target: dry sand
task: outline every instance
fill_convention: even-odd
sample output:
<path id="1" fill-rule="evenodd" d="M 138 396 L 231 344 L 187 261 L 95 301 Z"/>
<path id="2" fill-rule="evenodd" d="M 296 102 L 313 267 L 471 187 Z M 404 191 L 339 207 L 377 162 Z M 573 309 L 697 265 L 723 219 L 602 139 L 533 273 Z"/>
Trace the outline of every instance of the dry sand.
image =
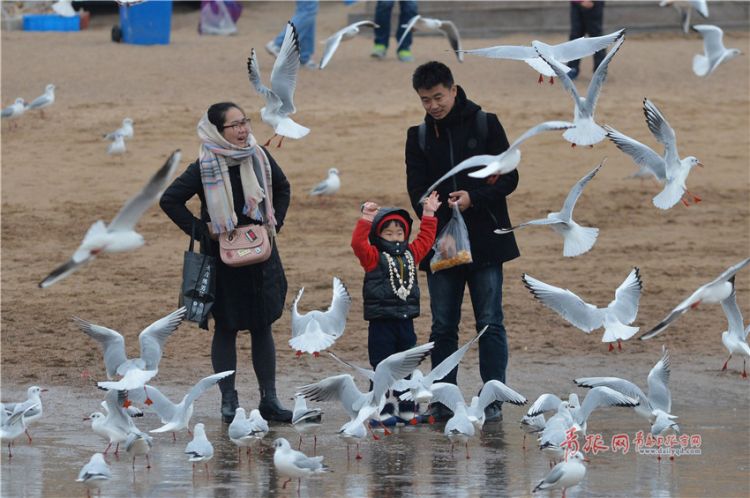
<path id="1" fill-rule="evenodd" d="M 195 124 L 208 105 L 228 98 L 241 104 L 253 119 L 253 129 L 261 143 L 272 133 L 258 118 L 262 100 L 249 86 L 244 66 L 252 46 L 256 48 L 262 70 L 268 75 L 273 61 L 262 48 L 291 13 L 292 4 L 253 4 L 243 12 L 237 37 L 199 37 L 196 32 L 198 11 L 174 15 L 171 45 L 147 47 L 110 43 L 109 30 L 117 16 L 94 17 L 89 30 L 79 33 L 2 32 L 2 105 L 9 105 L 18 96 L 34 99 L 49 81 L 57 85 L 57 102 L 42 117 L 34 111 L 17 120 L 17 130 L 2 123 L 2 383 L 13 386 L 76 383 L 85 367 L 97 378 L 105 377 L 99 348 L 70 321 L 73 314 L 123 332 L 129 354 L 137 354 L 137 334 L 148 324 L 175 309 L 186 238 L 156 206 L 137 225 L 147 244 L 136 252 L 103 256 L 76 274 L 44 291 L 36 285 L 49 271 L 71 255 L 91 222 L 109 219 L 176 147 L 183 149 L 183 170 L 198 152 Z M 644 288 L 636 325 L 648 330 L 691 292 L 749 254 L 749 186 L 750 74 L 747 54 L 735 59 L 704 80 L 691 72 L 692 56 L 703 48 L 696 34 L 630 35 L 613 62 L 597 111 L 597 119 L 660 150 L 646 128 L 641 107 L 644 96 L 654 100 L 676 130 L 681 154 L 698 156 L 707 167 L 692 172 L 687 185 L 704 199 L 696 206 L 657 210 L 650 202 L 659 189 L 654 182 L 625 179 L 636 167 L 609 142 L 575 149 L 552 132 L 530 140 L 523 148 L 519 187 L 509 199 L 512 221 L 521 222 L 558 209 L 570 186 L 606 156 L 607 164 L 587 188 L 575 209 L 578 222 L 601 229 L 593 251 L 573 259 L 562 258 L 562 240 L 546 228 L 528 228 L 516 234 L 523 257 L 505 265 L 504 305 L 510 350 L 509 383 L 523 389 L 528 397 L 563 385 L 560 370 L 581 375 L 606 372 L 629 377 L 642 385 L 664 342 L 673 351 L 673 388 L 677 405 L 698 385 L 711 386 L 702 396 L 748 407 L 748 381 L 739 379 L 740 358 L 732 359 L 729 373 L 718 373 L 726 354 L 719 337 L 727 325 L 720 306 L 707 306 L 687 314 L 655 341 L 627 341 L 622 352 L 608 353 L 599 331 L 587 336 L 535 301 L 521 283 L 522 272 L 570 290 L 603 307 L 633 266 L 640 267 Z M 559 85 L 536 84 L 537 74 L 523 63 L 470 58 L 458 65 L 443 38 L 416 38 L 414 64 L 370 59 L 371 37 L 363 36 L 343 44 L 325 71 L 299 71 L 296 120 L 312 129 L 308 137 L 271 151 L 292 183 L 292 203 L 278 242 L 290 287 L 288 304 L 300 286 L 306 286 L 303 309 L 328 306 L 332 275 L 340 276 L 355 297 L 346 333 L 334 347 L 343 357 L 366 364 L 366 325 L 362 317 L 361 283 L 363 274 L 348 244 L 363 200 L 407 207 L 403 150 L 407 127 L 419 122 L 424 114 L 409 81 L 416 65 L 434 58 L 449 63 L 468 96 L 499 116 L 510 139 L 543 120 L 572 118 L 572 102 Z M 210 370 L 210 334 L 186 323 L 169 341 L 160 368 L 160 382 L 185 383 Z M 337 370 L 329 360 L 295 362 L 289 346 L 289 312 L 274 325 L 281 391 Z M 123 158 L 108 157 L 102 134 L 116 128 L 125 116 L 135 120 L 135 134 Z M 341 170 L 342 190 L 325 203 L 306 195 L 331 166 Z M 324 3 L 319 13 L 318 40 L 345 24 L 347 9 L 340 3 Z M 423 273 L 423 315 L 415 321 L 420 342 L 428 340 L 431 314 Z M 526 44 L 536 36 L 532 34 L 464 42 L 470 48 L 500 44 Z M 736 278 L 740 307 L 750 316 L 750 276 L 747 269 Z M 240 361 L 238 382 L 253 397 L 255 381 L 248 360 Z M 745 32 L 726 34 L 725 44 L 750 54 L 750 38 Z M 475 326 L 467 292 L 461 336 L 464 341 Z M 579 86 L 588 84 L 592 61 L 584 61 Z M 464 368 L 476 373 L 476 352 L 470 353 Z M 249 358 L 247 338 L 243 335 L 241 357 Z M 547 41 L 564 41 L 564 35 L 553 35 Z"/>

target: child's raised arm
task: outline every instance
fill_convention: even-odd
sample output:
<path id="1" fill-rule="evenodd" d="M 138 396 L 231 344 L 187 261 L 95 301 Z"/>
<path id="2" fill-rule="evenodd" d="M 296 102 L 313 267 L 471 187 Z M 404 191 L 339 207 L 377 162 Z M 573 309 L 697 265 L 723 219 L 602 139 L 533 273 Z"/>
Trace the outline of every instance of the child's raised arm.
<path id="1" fill-rule="evenodd" d="M 361 265 L 367 271 L 371 271 L 378 265 L 379 254 L 377 249 L 369 243 L 369 234 L 373 220 L 379 208 L 378 204 L 369 201 L 362 204 L 360 208 L 362 215 L 358 221 L 353 232 L 352 237 L 351 246 Z"/>

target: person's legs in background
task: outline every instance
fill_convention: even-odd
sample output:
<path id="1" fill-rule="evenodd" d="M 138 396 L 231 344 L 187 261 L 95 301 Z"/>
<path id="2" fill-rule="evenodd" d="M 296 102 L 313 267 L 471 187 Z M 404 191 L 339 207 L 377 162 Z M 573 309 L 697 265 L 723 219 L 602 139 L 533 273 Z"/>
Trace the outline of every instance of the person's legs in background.
<path id="1" fill-rule="evenodd" d="M 580 2 L 570 2 L 570 30 L 569 41 L 584 36 L 585 32 L 583 16 L 583 11 L 587 10 L 581 7 Z M 576 59 L 568 62 L 567 65 L 572 70 L 567 74 L 572 79 L 576 79 L 578 75 L 579 71 L 580 60 Z"/>
<path id="2" fill-rule="evenodd" d="M 595 1 L 593 6 L 584 13 L 584 20 L 586 33 L 590 37 L 603 36 L 603 18 L 604 2 L 600 1 Z M 595 71 L 606 55 L 606 49 L 603 49 L 593 54 L 594 64 L 593 70 Z"/>
<path id="3" fill-rule="evenodd" d="M 416 0 L 399 0 L 399 25 L 396 31 L 396 41 L 400 40 L 405 30 L 404 26 L 418 13 L 417 4 Z M 409 62 L 413 61 L 413 55 L 410 48 L 412 43 L 412 32 L 410 31 L 406 36 L 400 47 L 397 47 L 397 54 L 400 61 Z"/>
<path id="4" fill-rule="evenodd" d="M 236 345 L 237 331 L 228 330 L 217 322 L 215 325 L 211 348 L 211 356 L 214 372 L 217 373 L 229 370 L 236 370 L 237 357 L 236 356 Z M 236 410 L 239 406 L 237 392 L 235 389 L 235 383 L 236 373 L 219 381 L 218 383 L 222 396 L 221 412 L 223 421 L 230 424 L 233 419 Z"/>
<path id="5" fill-rule="evenodd" d="M 384 58 L 388 47 L 391 27 L 390 24 L 394 0 L 380 0 L 376 2 L 374 22 L 380 27 L 374 29 L 374 46 L 370 56 L 377 58 Z"/>
<path id="6" fill-rule="evenodd" d="M 502 289 L 503 277 L 501 264 L 472 269 L 469 273 L 468 284 L 478 332 L 487 325 L 487 330 L 479 341 L 479 355 L 480 373 L 483 383 L 494 379 L 505 383 L 505 374 L 508 361 L 508 349 L 506 331 L 503 324 L 502 297 Z M 501 402 L 495 402 L 484 411 L 488 421 L 501 418 Z"/>
<path id="7" fill-rule="evenodd" d="M 430 298 L 430 306 L 432 317 L 432 327 L 429 341 L 434 342 L 431 358 L 433 368 L 458 349 L 458 329 L 461 313 L 461 309 L 466 279 L 464 267 L 460 266 L 443 270 L 436 273 L 428 273 L 427 280 Z M 436 420 L 447 419 L 450 415 L 450 410 L 438 403 L 434 403 L 431 410 L 431 414 Z M 457 379 L 457 369 L 453 369 L 442 381 L 455 384 Z"/>
<path id="8" fill-rule="evenodd" d="M 295 7 L 295 12 L 290 21 L 294 24 L 298 36 L 300 51 L 300 63 L 304 66 L 315 66 L 314 62 L 311 62 L 315 47 L 315 41 L 316 21 L 319 5 L 318 0 L 297 0 Z M 266 45 L 267 51 L 276 57 L 283 41 L 286 30 L 286 24 L 275 39 Z"/>
<path id="9" fill-rule="evenodd" d="M 276 367 L 275 354 L 275 347 L 271 327 L 270 325 L 262 329 L 255 331 L 251 331 L 251 345 L 253 366 L 257 379 L 261 397 L 259 410 L 264 419 L 272 421 L 291 422 L 293 413 L 282 406 L 277 398 L 275 382 Z"/>

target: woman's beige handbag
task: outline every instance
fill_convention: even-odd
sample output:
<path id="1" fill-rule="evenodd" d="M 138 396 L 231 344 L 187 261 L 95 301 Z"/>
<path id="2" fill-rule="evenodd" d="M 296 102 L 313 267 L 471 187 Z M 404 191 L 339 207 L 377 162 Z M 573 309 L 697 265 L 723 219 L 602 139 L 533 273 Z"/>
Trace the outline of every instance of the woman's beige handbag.
<path id="1" fill-rule="evenodd" d="M 221 234 L 219 238 L 220 252 L 220 258 L 227 266 L 236 267 L 245 266 L 259 263 L 265 261 L 270 257 L 272 249 L 270 238 L 267 229 L 263 225 L 249 224 L 251 225 L 238 226 L 232 231 Z"/>

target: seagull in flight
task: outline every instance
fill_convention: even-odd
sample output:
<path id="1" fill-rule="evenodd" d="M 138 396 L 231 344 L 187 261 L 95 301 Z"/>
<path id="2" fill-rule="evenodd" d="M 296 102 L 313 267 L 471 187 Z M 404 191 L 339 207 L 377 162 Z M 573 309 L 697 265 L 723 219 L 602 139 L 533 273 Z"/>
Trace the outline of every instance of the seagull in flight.
<path id="1" fill-rule="evenodd" d="M 295 27 L 290 21 L 287 26 L 283 42 L 272 69 L 270 79 L 270 88 L 266 87 L 262 82 L 255 49 L 251 49 L 251 55 L 247 63 L 248 72 L 250 81 L 255 90 L 265 99 L 266 105 L 261 108 L 261 119 L 274 129 L 274 135 L 263 145 L 267 147 L 276 136 L 281 136 L 277 147 L 280 147 L 284 137 L 299 139 L 307 135 L 310 130 L 292 120 L 289 116 L 297 112 L 293 102 L 300 62 L 299 43 Z"/>
<path id="2" fill-rule="evenodd" d="M 289 341 L 289 345 L 296 350 L 296 356 L 299 357 L 306 352 L 318 358 L 319 352 L 332 346 L 336 340 L 344 333 L 348 313 L 352 302 L 351 297 L 340 279 L 333 277 L 333 295 L 331 304 L 326 311 L 313 310 L 307 313 L 300 314 L 298 310 L 298 304 L 304 292 L 304 286 L 299 292 L 292 305 L 292 316 L 291 320 L 292 332 L 292 337 Z"/>
<path id="3" fill-rule="evenodd" d="M 603 127 L 607 133 L 607 137 L 623 152 L 630 156 L 633 161 L 642 168 L 650 172 L 659 180 L 665 183 L 663 190 L 653 198 L 653 204 L 657 207 L 664 210 L 669 209 L 681 200 L 685 207 L 689 206 L 687 195 L 692 197 L 693 202 L 697 203 L 701 201 L 700 197 L 687 190 L 686 181 L 691 170 L 696 166 L 704 167 L 702 163 L 694 156 L 690 156 L 680 159 L 677 149 L 675 132 L 658 109 L 647 97 L 643 105 L 644 112 L 649 129 L 658 142 L 662 143 L 665 147 L 664 156 L 660 156 L 649 147 L 627 136 L 608 126 Z"/>
<path id="4" fill-rule="evenodd" d="M 461 39 L 457 28 L 453 22 L 449 20 L 443 20 L 424 17 L 420 15 L 415 15 L 403 26 L 404 30 L 402 35 L 398 42 L 396 49 L 398 50 L 401 46 L 408 33 L 413 30 L 422 31 L 433 31 L 442 32 L 448 39 L 452 49 L 454 51 L 459 62 L 463 62 L 463 51 L 461 47 Z"/>
<path id="5" fill-rule="evenodd" d="M 723 63 L 741 54 L 740 50 L 735 48 L 729 49 L 725 48 L 723 41 L 723 31 L 718 26 L 702 24 L 693 26 L 694 30 L 701 34 L 703 38 L 704 50 L 704 54 L 696 54 L 693 59 L 693 70 L 696 75 L 702 77 L 709 76 Z"/>
<path id="6" fill-rule="evenodd" d="M 564 238 L 563 254 L 566 257 L 573 257 L 583 254 L 591 249 L 597 240 L 599 229 L 590 227 L 582 227 L 572 219 L 572 213 L 576 203 L 584 188 L 593 178 L 605 162 L 604 161 L 577 182 L 570 191 L 567 196 L 560 212 L 550 212 L 546 218 L 532 220 L 507 229 L 497 229 L 493 232 L 500 234 L 504 234 L 525 226 L 536 225 L 547 225 Z"/>
<path id="7" fill-rule="evenodd" d="M 160 198 L 161 194 L 168 184 L 180 161 L 181 155 L 180 150 L 175 150 L 164 164 L 150 179 L 143 189 L 126 203 L 108 226 L 103 220 L 96 221 L 88 230 L 81 244 L 69 260 L 54 270 L 39 283 L 39 287 L 45 288 L 50 286 L 74 272 L 84 265 L 92 260 L 101 253 L 129 251 L 141 247 L 144 243 L 143 237 L 133 229 L 145 212 Z"/>
<path id="8" fill-rule="evenodd" d="M 420 204 L 441 183 L 447 179 L 467 169 L 483 166 L 479 170 L 471 172 L 468 176 L 476 178 L 485 178 L 490 176 L 507 174 L 517 168 L 521 158 L 519 147 L 524 141 L 544 131 L 567 129 L 574 127 L 573 123 L 561 121 L 547 121 L 532 127 L 524 133 L 503 152 L 498 155 L 478 155 L 470 157 L 461 162 L 446 173 L 430 186 L 420 200 Z"/>
<path id="9" fill-rule="evenodd" d="M 370 20 L 364 20 L 349 25 L 330 36 L 324 41 L 325 45 L 323 55 L 318 69 L 324 69 L 328 64 L 342 41 L 348 40 L 354 38 L 360 32 L 360 28 L 367 27 L 377 28 L 380 26 Z"/>
<path id="10" fill-rule="evenodd" d="M 182 307 L 177 310 L 151 324 L 139 334 L 139 341 L 141 357 L 129 360 L 126 355 L 124 339 L 120 332 L 74 317 L 74 321 L 83 332 L 100 343 L 103 353 L 106 373 L 109 380 L 118 375 L 122 377 L 119 381 L 99 382 L 98 386 L 104 389 L 113 390 L 134 390 L 143 387 L 145 383 L 156 375 L 164 346 L 166 341 L 182 322 L 185 316 L 186 308 Z"/>
<path id="11" fill-rule="evenodd" d="M 628 339 L 638 332 L 639 328 L 627 326 L 636 319 L 642 288 L 642 283 L 638 268 L 634 268 L 615 292 L 615 299 L 605 308 L 599 308 L 584 301 L 570 290 L 564 289 L 547 284 L 524 273 L 523 280 L 525 285 L 536 299 L 546 306 L 555 311 L 567 321 L 587 334 L 596 329 L 604 327 L 602 342 L 609 342 L 609 351 L 615 350 L 611 342 L 618 341 L 618 349 L 622 349 L 621 341 Z"/>
<path id="12" fill-rule="evenodd" d="M 623 35 L 624 29 L 599 37 L 582 37 L 555 45 L 549 45 L 537 40 L 533 42 L 547 54 L 548 58 L 553 58 L 561 64 L 586 57 L 606 48 Z M 545 76 L 549 78 L 549 82 L 554 83 L 555 71 L 543 60 L 539 56 L 536 49 L 532 46 L 494 46 L 485 48 L 470 50 L 464 50 L 463 53 L 497 59 L 522 60 L 530 66 L 540 74 L 538 82 L 542 84 Z M 570 71 L 570 67 L 564 66 L 564 72 Z"/>
<path id="13" fill-rule="evenodd" d="M 705 303 L 707 304 L 720 303 L 731 296 L 734 291 L 735 284 L 734 284 L 736 273 L 745 267 L 750 262 L 750 258 L 747 258 L 730 267 L 721 274 L 715 279 L 708 283 L 701 286 L 686 299 L 679 304 L 660 323 L 640 337 L 640 340 L 648 340 L 662 333 L 671 323 L 691 309 L 695 309 L 701 304 Z"/>
<path id="14" fill-rule="evenodd" d="M 750 330 L 750 324 L 744 329 L 743 317 L 737 303 L 734 288 L 729 297 L 725 298 L 721 303 L 728 321 L 728 330 L 722 333 L 722 342 L 729 352 L 729 356 L 722 367 L 722 371 L 727 369 L 728 362 L 735 352 L 743 357 L 743 365 L 742 378 L 747 378 L 746 365 L 747 358 L 750 357 L 750 347 L 747 341 L 747 337 Z"/>
<path id="15" fill-rule="evenodd" d="M 572 146 L 592 146 L 605 138 L 606 134 L 605 130 L 594 121 L 594 114 L 597 102 L 603 85 L 606 79 L 610 62 L 626 39 L 621 35 L 616 41 L 612 48 L 599 65 L 593 75 L 585 97 L 580 95 L 574 83 L 567 74 L 565 70 L 567 68 L 550 56 L 546 46 L 537 42 L 532 42 L 532 45 L 542 59 L 552 68 L 564 87 L 572 97 L 574 102 L 574 121 L 575 127 L 565 131 L 563 138 L 570 142 Z"/>
<path id="16" fill-rule="evenodd" d="M 670 375 L 670 356 L 666 347 L 662 345 L 662 357 L 654 366 L 649 373 L 647 379 L 649 390 L 648 396 L 635 384 L 627 380 L 616 377 L 586 377 L 574 379 L 576 386 L 588 388 L 607 387 L 634 399 L 640 402 L 634 409 L 639 415 L 647 419 L 651 425 L 651 434 L 655 436 L 663 434 L 669 428 L 679 433 L 679 426 L 672 421 L 679 418 L 671 414 L 671 394 L 668 387 Z"/>

